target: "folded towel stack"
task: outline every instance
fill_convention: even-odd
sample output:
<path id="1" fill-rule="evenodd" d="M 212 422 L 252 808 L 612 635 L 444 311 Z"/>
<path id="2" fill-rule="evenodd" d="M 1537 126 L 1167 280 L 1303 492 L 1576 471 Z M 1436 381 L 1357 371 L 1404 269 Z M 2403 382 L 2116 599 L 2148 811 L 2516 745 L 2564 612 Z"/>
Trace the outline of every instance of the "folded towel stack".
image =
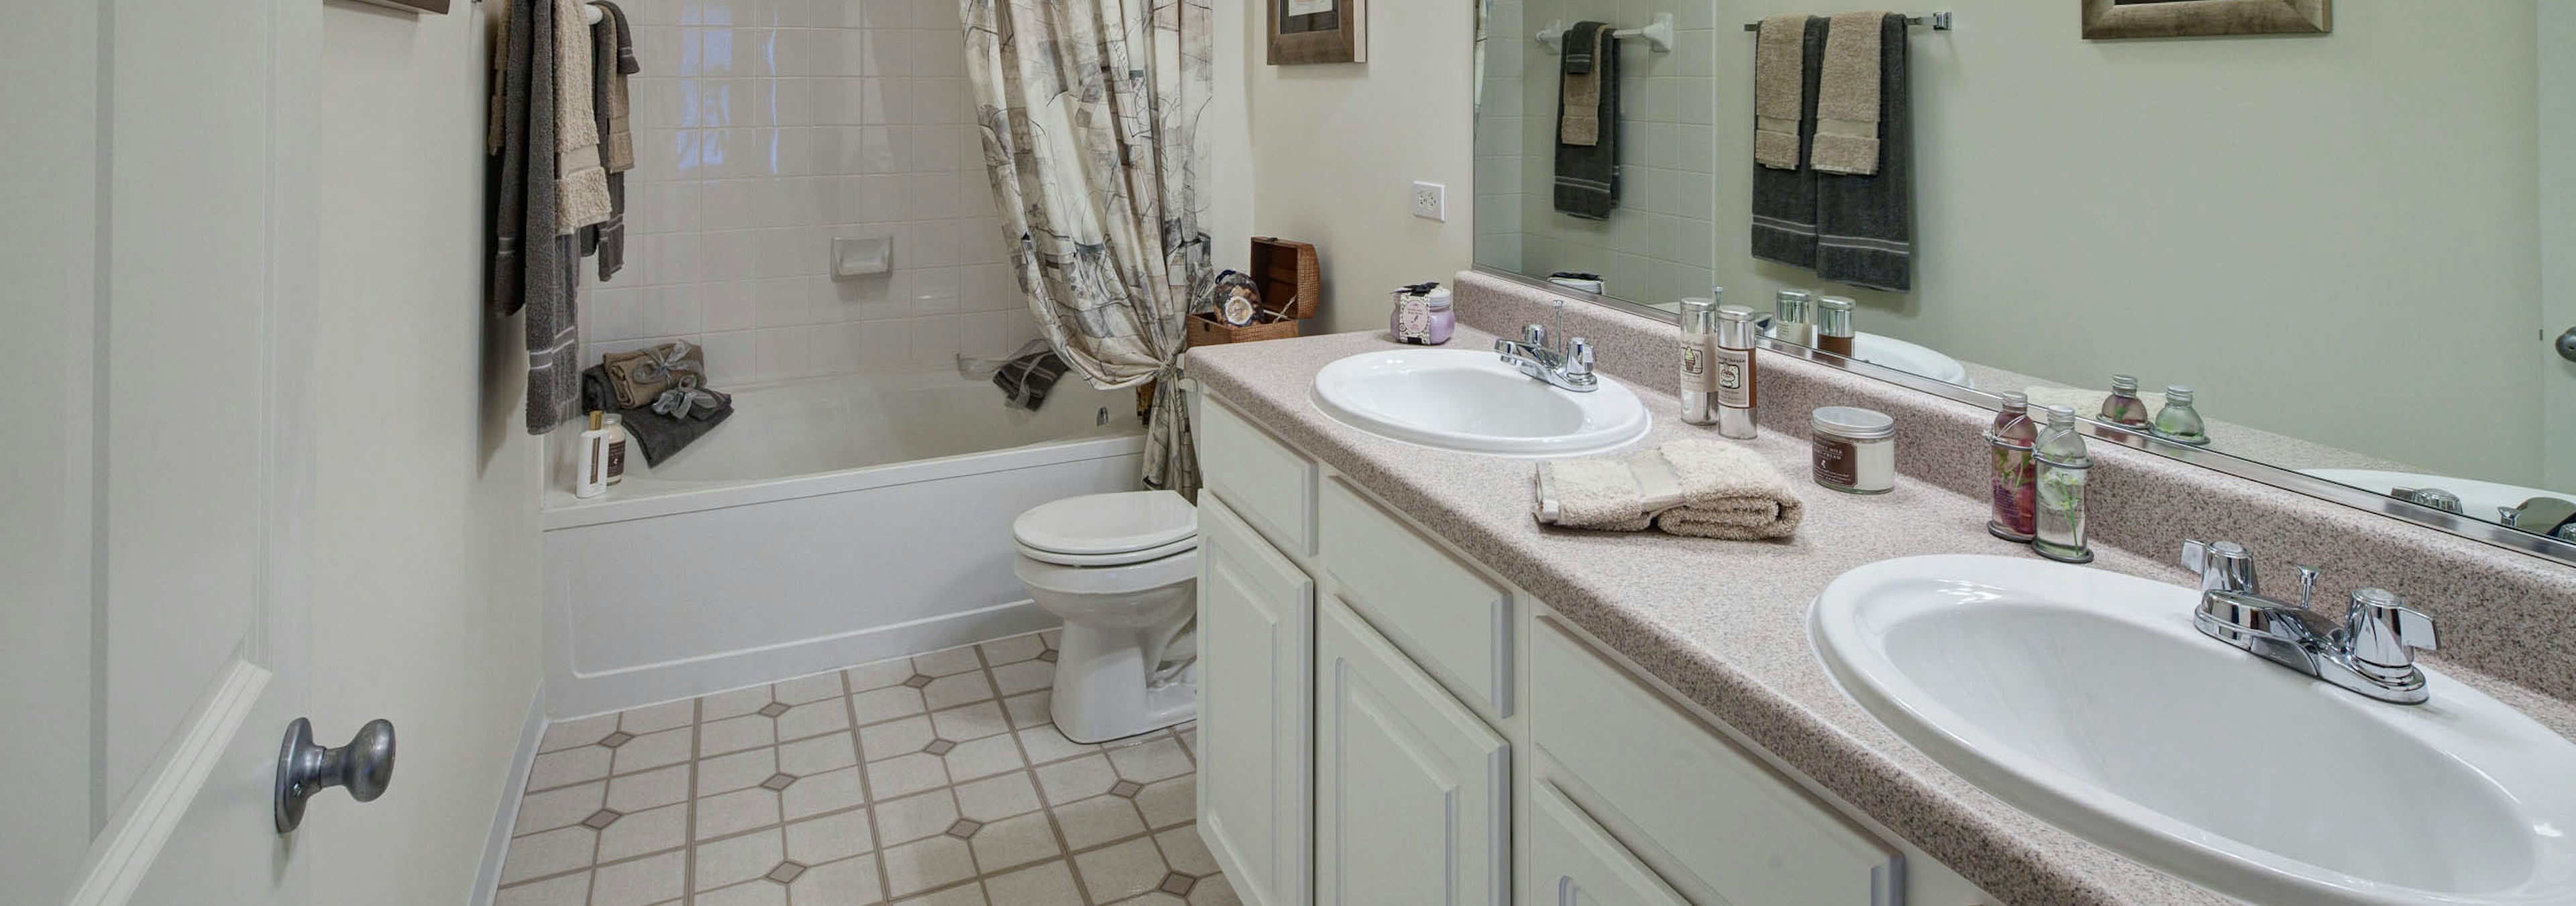
<path id="1" fill-rule="evenodd" d="M 1803 504 L 1784 475 L 1748 448 L 1718 440 L 1678 440 L 1622 459 L 1557 460 L 1540 463 L 1537 470 L 1537 518 L 1542 524 L 1616 531 L 1639 531 L 1651 527 L 1676 535 L 1737 540 L 1778 539 L 1792 536 L 1803 518 Z"/>

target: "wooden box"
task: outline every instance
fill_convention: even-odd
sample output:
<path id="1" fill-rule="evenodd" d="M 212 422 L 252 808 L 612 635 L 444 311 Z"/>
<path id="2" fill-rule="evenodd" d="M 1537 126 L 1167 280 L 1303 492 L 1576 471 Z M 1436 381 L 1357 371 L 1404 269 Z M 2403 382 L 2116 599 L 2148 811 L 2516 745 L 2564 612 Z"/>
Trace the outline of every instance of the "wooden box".
<path id="1" fill-rule="evenodd" d="M 1259 290 L 1264 306 L 1274 311 L 1285 309 L 1292 319 L 1313 318 L 1318 312 L 1323 292 L 1318 256 L 1312 244 L 1273 238 L 1256 237 L 1250 240 L 1249 273 Z"/>
<path id="2" fill-rule="evenodd" d="M 1203 346 L 1286 338 L 1299 337 L 1300 321 L 1294 319 L 1266 322 L 1258 322 L 1240 327 L 1231 326 L 1217 319 L 1211 312 L 1192 313 L 1185 319 L 1189 346 Z"/>

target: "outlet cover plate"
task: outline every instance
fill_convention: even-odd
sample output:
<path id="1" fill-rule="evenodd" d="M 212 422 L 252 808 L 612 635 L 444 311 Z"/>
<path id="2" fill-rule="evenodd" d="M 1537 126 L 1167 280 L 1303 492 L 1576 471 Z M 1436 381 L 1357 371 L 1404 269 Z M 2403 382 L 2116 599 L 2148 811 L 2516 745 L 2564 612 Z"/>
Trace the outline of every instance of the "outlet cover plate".
<path id="1" fill-rule="evenodd" d="M 1445 186 L 1437 183 L 1416 181 L 1412 185 L 1412 214 L 1417 217 L 1445 222 Z"/>

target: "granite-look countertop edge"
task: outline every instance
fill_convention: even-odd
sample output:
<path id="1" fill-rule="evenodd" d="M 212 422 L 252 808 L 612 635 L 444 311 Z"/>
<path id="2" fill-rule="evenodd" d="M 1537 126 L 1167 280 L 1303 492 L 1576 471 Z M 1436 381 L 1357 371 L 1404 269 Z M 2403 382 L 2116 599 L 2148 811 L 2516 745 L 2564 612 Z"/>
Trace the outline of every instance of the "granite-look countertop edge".
<path id="1" fill-rule="evenodd" d="M 1906 478 L 1892 494 L 1864 499 L 1802 484 L 1810 516 L 1798 539 L 1784 545 L 1543 529 L 1528 516 L 1530 461 L 1453 453 L 1385 439 L 1339 424 L 1308 402 L 1309 376 L 1324 364 L 1350 354 L 1394 347 L 1381 333 L 1356 333 L 1193 349 L 1189 373 L 1257 422 L 1420 522 L 1851 804 L 1995 896 L 2026 906 L 2218 905 L 2233 902 L 2070 835 L 1996 799 L 1904 743 L 1835 687 L 1805 636 L 1805 610 L 1816 591 L 1847 568 L 1890 556 L 1938 552 L 2031 556 L 2024 547 L 1995 542 L 1983 532 L 1983 503 Z M 1641 558 L 1696 571 L 1742 555 L 1753 569 L 1813 559 L 1798 552 L 1832 541 L 1833 524 L 1891 505 L 1956 524 L 1950 531 L 1909 533 L 1937 543 L 1900 545 L 1898 550 L 1843 548 L 1842 555 L 1705 595 L 1684 590 L 1688 577 L 1633 574 Z M 1705 431 L 1677 423 L 1677 401 L 1669 394 L 1630 382 L 1658 422 L 1644 445 Z M 1805 440 L 1769 433 L 1752 444 L 1794 479 L 1804 481 Z M 2097 566 L 2179 582 L 2180 570 L 2108 549 Z M 1752 650 L 1723 643 L 1758 619 L 1766 629 Z M 1462 327 L 1451 348 L 1484 348 L 1491 336 Z"/>

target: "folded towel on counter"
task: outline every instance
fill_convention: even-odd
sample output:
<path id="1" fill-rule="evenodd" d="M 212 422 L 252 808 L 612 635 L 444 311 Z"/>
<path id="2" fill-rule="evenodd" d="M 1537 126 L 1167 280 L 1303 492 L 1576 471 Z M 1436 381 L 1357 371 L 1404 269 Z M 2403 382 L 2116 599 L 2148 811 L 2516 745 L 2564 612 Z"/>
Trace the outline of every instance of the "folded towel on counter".
<path id="1" fill-rule="evenodd" d="M 2047 406 L 2060 405 L 2070 408 L 2080 417 L 2087 418 L 2097 417 L 2103 402 L 2109 395 L 2107 391 L 2047 386 L 2031 386 L 2024 391 L 2036 421 L 2044 423 L 2047 417 L 2042 413 Z M 2150 414 L 2160 411 L 2167 402 L 2162 392 L 2141 391 L 2138 395 L 2146 405 Z"/>
<path id="2" fill-rule="evenodd" d="M 617 412 L 630 437 L 642 450 L 647 466 L 659 464 L 709 432 L 735 412 L 730 395 L 693 386 L 666 390 L 665 394 L 679 394 L 658 412 L 653 402 L 639 407 L 620 406 L 611 388 L 611 379 L 604 366 L 592 366 L 581 373 L 582 399 L 585 410 Z"/>
<path id="3" fill-rule="evenodd" d="M 1801 163 L 1805 160 L 1804 138 L 1812 134 L 1817 90 L 1829 20 L 1818 17 L 1798 17 L 1803 19 L 1797 69 L 1799 110 L 1788 134 L 1799 139 L 1799 147 L 1788 148 L 1786 169 L 1757 163 L 1752 180 L 1750 247 L 1752 255 L 1759 259 L 1813 269 L 1817 253 L 1817 173 Z M 1757 155 L 1761 146 L 1762 114 L 1757 106 Z M 1774 156 L 1783 150 L 1775 145 Z"/>
<path id="4" fill-rule="evenodd" d="M 670 343 L 624 353 L 609 353 L 602 356 L 602 366 L 610 380 L 618 408 L 647 407 L 683 376 L 695 376 L 704 385 L 706 373 L 702 349 L 684 340 L 676 340 Z"/>
<path id="5" fill-rule="evenodd" d="M 1045 339 L 1031 341 L 995 370 L 990 381 L 1005 394 L 1006 405 L 1012 408 L 1034 411 L 1040 407 L 1053 386 L 1067 371 L 1068 364 Z"/>
<path id="6" fill-rule="evenodd" d="M 1912 227 L 1910 177 L 1911 160 L 1907 22 L 1901 13 L 1879 13 L 1879 77 L 1877 139 L 1877 166 L 1871 175 L 1825 173 L 1816 177 L 1815 200 L 1816 248 L 1814 270 L 1821 279 L 1888 291 L 1910 292 Z M 1818 143 L 1810 154 L 1820 161 L 1823 155 L 1820 117 Z"/>
<path id="7" fill-rule="evenodd" d="M 1767 17 L 1759 23 L 1755 69 L 1755 161 L 1762 167 L 1794 171 L 1802 166 L 1801 123 L 1806 111 L 1805 36 L 1809 15 L 1790 14 Z"/>
<path id="8" fill-rule="evenodd" d="M 1554 155 L 1553 209 L 1583 219 L 1605 220 L 1617 205 L 1620 189 L 1619 147 L 1620 73 L 1618 43 L 1609 25 L 1586 20 L 1568 29 L 1562 37 L 1563 61 L 1560 78 L 1589 78 L 1596 87 L 1593 104 L 1581 111 L 1560 103 L 1559 136 Z M 1593 144 L 1575 144 L 1564 141 L 1568 119 L 1588 117 L 1593 121 Z M 1575 72 L 1579 59 L 1584 72 Z"/>
<path id="9" fill-rule="evenodd" d="M 1825 54 L 1817 93 L 1816 126 L 1809 162 L 1819 172 L 1868 176 L 1876 172 L 1880 157 L 1879 132 L 1882 80 L 1880 42 L 1884 12 L 1839 13 L 1829 19 Z M 1901 41 L 1906 39 L 1901 27 L 1894 37 Z"/>
<path id="10" fill-rule="evenodd" d="M 1679 440 L 1620 459 L 1553 460 L 1540 463 L 1536 474 L 1538 520 L 1544 525 L 1635 532 L 1650 527 L 1677 535 L 1735 540 L 1790 538 L 1803 519 L 1803 504 L 1786 478 L 1751 449 L 1719 440 Z"/>

